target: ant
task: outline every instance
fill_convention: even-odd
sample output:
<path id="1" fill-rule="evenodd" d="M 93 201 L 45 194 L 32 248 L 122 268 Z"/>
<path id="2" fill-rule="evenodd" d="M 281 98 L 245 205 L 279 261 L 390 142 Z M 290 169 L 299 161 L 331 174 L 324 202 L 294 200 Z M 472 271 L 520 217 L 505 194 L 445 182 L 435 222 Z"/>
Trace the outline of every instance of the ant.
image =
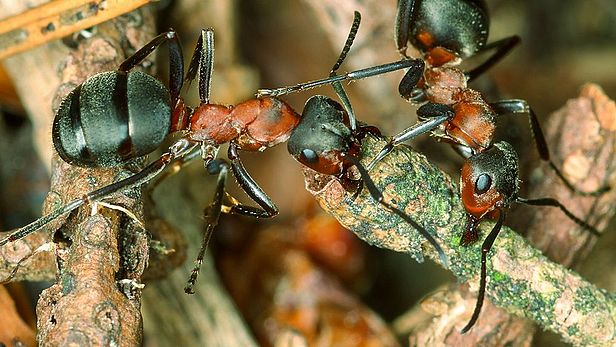
<path id="1" fill-rule="evenodd" d="M 574 222 L 596 235 L 599 231 L 575 216 L 556 200 L 551 198 L 527 199 L 518 196 L 519 188 L 518 157 L 511 145 L 503 141 L 494 143 L 497 116 L 508 114 L 527 114 L 537 150 L 542 160 L 546 161 L 568 188 L 577 194 L 598 196 L 611 188 L 604 187 L 592 192 L 579 191 L 566 179 L 550 158 L 549 150 L 535 113 L 526 101 L 517 99 L 487 102 L 480 92 L 468 87 L 467 83 L 475 79 L 500 60 L 521 41 L 518 36 L 512 36 L 487 44 L 489 21 L 486 5 L 483 0 L 399 0 L 395 25 L 395 39 L 400 55 L 414 62 L 399 84 L 399 92 L 403 98 L 416 103 L 424 103 L 417 111 L 419 122 L 394 136 L 367 167 L 369 171 L 399 144 L 428 132 L 440 140 L 450 143 L 465 160 L 461 171 L 460 188 L 462 201 L 467 212 L 467 225 L 459 243 L 466 246 L 479 240 L 478 226 L 484 218 L 498 218 L 497 222 L 482 244 L 480 286 L 476 305 L 471 318 L 461 332 L 466 334 L 476 322 L 482 307 L 486 286 L 486 268 L 487 256 L 503 224 L 508 207 L 515 202 L 531 205 L 559 207 Z M 469 71 L 464 72 L 457 67 L 462 61 L 490 50 L 495 50 L 484 62 Z M 422 54 L 422 58 L 410 59 L 406 54 L 408 41 Z"/>
<path id="2" fill-rule="evenodd" d="M 151 153 L 171 134 L 179 133 L 181 137 L 168 147 L 167 151 L 140 171 L 124 179 L 85 194 L 50 213 L 0 239 L 0 246 L 22 238 L 60 217 L 86 204 L 98 203 L 118 192 L 146 184 L 162 173 L 170 165 L 182 166 L 200 156 L 208 173 L 218 177 L 213 202 L 205 210 L 206 225 L 202 244 L 184 292 L 192 294 L 210 236 L 222 212 L 269 219 L 278 213 L 278 208 L 247 172 L 239 156 L 239 150 L 261 151 L 287 140 L 309 123 L 324 129 L 338 129 L 347 146 L 337 143 L 329 143 L 333 152 L 340 151 L 339 155 L 323 157 L 320 165 L 311 166 L 326 174 L 346 175 L 349 165 L 335 162 L 354 152 L 355 136 L 340 120 L 354 118 L 352 111 L 343 115 L 342 107 L 327 97 L 313 97 L 307 103 L 302 117 L 283 101 L 273 96 L 251 99 L 234 106 L 227 106 L 210 103 L 210 86 L 213 67 L 214 33 L 211 29 L 202 30 L 185 76 L 182 51 L 176 32 L 171 30 L 157 36 L 122 63 L 117 70 L 94 74 L 65 97 L 55 116 L 52 132 L 54 145 L 61 158 L 71 164 L 86 167 L 114 167 L 128 164 L 134 159 Z M 340 82 L 374 76 L 408 67 L 409 61 L 403 60 L 350 72 L 339 76 L 335 73 L 345 58 L 359 26 L 360 15 L 356 12 L 354 23 L 344 48 L 329 77 L 303 84 L 311 87 L 333 83 L 336 90 L 342 90 Z M 170 67 L 168 87 L 149 75 L 133 69 L 158 47 L 168 43 Z M 259 207 L 244 205 L 225 192 L 225 183 L 230 170 L 240 186 Z M 191 83 L 199 72 L 199 87 L 200 105 L 194 109 L 185 105 L 180 95 L 184 82 Z M 219 146 L 229 142 L 228 160 L 217 158 Z M 429 233 L 419 226 L 419 230 L 437 249 L 444 260 L 444 253 Z M 344 104 L 351 105 L 343 91 L 340 95 Z M 304 159 L 311 161 L 310 153 L 303 150 Z M 330 169 L 334 166 L 340 167 L 336 173 Z M 333 113 L 341 119 L 329 117 Z"/>
<path id="3" fill-rule="evenodd" d="M 312 96 L 305 104 L 300 122 L 292 133 L 287 143 L 288 152 L 298 161 L 305 166 L 319 173 L 335 176 L 346 190 L 353 193 L 352 199 L 356 199 L 365 183 L 372 198 L 384 207 L 404 220 L 419 232 L 435 249 L 444 267 L 448 269 L 448 260 L 443 250 L 434 238 L 426 229 L 397 207 L 385 201 L 382 193 L 376 186 L 359 160 L 362 139 L 369 134 L 380 136 L 380 131 L 372 126 L 358 126 L 352 106 L 340 82 L 345 79 L 341 76 L 337 76 L 336 72 L 345 58 L 353 42 L 361 19 L 359 12 L 355 12 L 353 24 L 342 52 L 331 70 L 329 79 L 309 82 L 273 89 L 259 89 L 256 96 L 279 96 L 312 88 L 330 82 L 343 105 L 323 95 Z M 356 167 L 361 179 L 352 179 L 349 171 L 352 167 Z M 380 70 L 386 65 L 382 65 L 374 68 Z"/>

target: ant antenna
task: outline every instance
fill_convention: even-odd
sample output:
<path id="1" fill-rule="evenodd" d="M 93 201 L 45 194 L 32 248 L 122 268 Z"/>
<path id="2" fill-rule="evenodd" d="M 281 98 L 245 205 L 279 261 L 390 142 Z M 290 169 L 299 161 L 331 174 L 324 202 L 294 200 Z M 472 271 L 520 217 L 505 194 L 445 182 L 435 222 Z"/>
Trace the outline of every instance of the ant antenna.
<path id="1" fill-rule="evenodd" d="M 354 11 L 354 19 L 351 28 L 344 46 L 340 54 L 329 75 L 331 77 L 337 76 L 336 72 L 340 67 L 349 52 L 358 31 L 361 20 L 361 15 L 358 11 Z M 332 82 L 332 86 L 339 98 L 349 118 L 350 127 L 352 131 L 356 131 L 356 118 L 347 94 L 340 81 Z"/>

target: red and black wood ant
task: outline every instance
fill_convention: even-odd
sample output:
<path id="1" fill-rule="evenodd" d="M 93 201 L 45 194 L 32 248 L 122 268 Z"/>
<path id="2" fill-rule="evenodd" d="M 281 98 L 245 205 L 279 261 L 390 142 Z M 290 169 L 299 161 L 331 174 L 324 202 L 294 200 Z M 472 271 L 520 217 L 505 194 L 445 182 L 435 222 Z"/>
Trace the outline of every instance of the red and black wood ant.
<path id="1" fill-rule="evenodd" d="M 501 228 L 508 208 L 514 202 L 527 204 L 559 207 L 572 220 L 594 234 L 599 234 L 594 228 L 572 214 L 559 202 L 553 198 L 527 199 L 518 196 L 519 188 L 518 157 L 511 145 L 505 142 L 493 143 L 497 117 L 506 114 L 527 114 L 537 149 L 542 159 L 546 161 L 568 188 L 582 195 L 599 195 L 610 188 L 604 187 L 592 192 L 583 192 L 575 189 L 550 159 L 549 150 L 535 113 L 526 101 L 520 99 L 487 102 L 481 93 L 468 87 L 467 83 L 473 80 L 499 61 L 521 40 L 515 35 L 487 45 L 489 20 L 486 6 L 483 0 L 400 0 L 398 4 L 395 31 L 396 45 L 405 58 L 408 41 L 422 54 L 422 58 L 412 59 L 413 63 L 399 84 L 399 93 L 407 100 L 418 103 L 427 102 L 417 110 L 419 122 L 394 136 L 367 167 L 369 171 L 396 146 L 401 143 L 428 132 L 439 139 L 450 143 L 465 160 L 461 171 L 460 190 L 463 204 L 467 212 L 468 221 L 461 239 L 461 245 L 468 245 L 479 240 L 478 225 L 484 218 L 498 218 L 497 223 L 482 244 L 480 286 L 476 305 L 470 321 L 462 330 L 464 334 L 474 325 L 480 313 L 484 298 L 486 285 L 486 266 L 487 256 Z M 465 73 L 456 66 L 463 60 L 490 50 L 495 50 L 485 62 Z"/>
<path id="2" fill-rule="evenodd" d="M 171 133 L 181 133 L 182 137 L 171 145 L 165 153 L 136 174 L 104 187 L 90 192 L 12 233 L 0 240 L 0 246 L 19 239 L 41 228 L 53 220 L 86 204 L 99 202 L 118 192 L 143 185 L 159 175 L 170 165 L 181 165 L 200 156 L 209 174 L 217 175 L 217 184 L 213 202 L 206 209 L 206 225 L 203 241 L 185 291 L 192 294 L 211 232 L 217 224 L 221 212 L 264 218 L 274 217 L 278 212 L 278 208 L 247 172 L 239 156 L 239 150 L 261 151 L 292 138 L 291 143 L 314 141 L 325 146 L 312 150 L 307 145 L 296 152 L 289 147 L 294 156 L 318 171 L 344 179 L 353 161 L 358 140 L 354 117 L 347 97 L 339 83 L 344 80 L 355 80 L 409 67 L 410 60 L 403 60 L 351 72 L 337 77 L 336 72 L 349 50 L 359 25 L 359 12 L 356 18 L 345 46 L 329 77 L 302 85 L 315 86 L 333 83 L 349 112 L 345 113 L 340 105 L 327 97 L 316 96 L 307 101 L 302 117 L 282 100 L 271 96 L 252 99 L 234 106 L 227 106 L 210 103 L 210 83 L 213 69 L 214 35 L 212 29 L 202 30 L 185 77 L 181 45 L 174 30 L 170 30 L 158 36 L 120 64 L 118 70 L 100 73 L 90 77 L 65 97 L 56 114 L 53 127 L 54 146 L 62 159 L 72 164 L 87 167 L 113 167 L 127 164 L 135 158 L 151 153 Z M 170 63 L 169 88 L 153 77 L 133 69 L 163 43 L 168 43 Z M 229 171 L 232 171 L 240 186 L 259 207 L 241 204 L 225 192 L 225 184 Z M 184 81 L 190 82 L 196 78 L 198 72 L 200 104 L 195 110 L 186 106 L 180 96 Z M 416 228 L 431 242 L 444 260 L 444 253 L 431 235 L 418 224 Z M 230 163 L 217 157 L 219 146 L 229 142 L 228 157 Z M 313 132 L 305 130 L 313 127 L 326 130 Z M 328 142 L 334 136 L 339 136 L 334 142 Z"/>

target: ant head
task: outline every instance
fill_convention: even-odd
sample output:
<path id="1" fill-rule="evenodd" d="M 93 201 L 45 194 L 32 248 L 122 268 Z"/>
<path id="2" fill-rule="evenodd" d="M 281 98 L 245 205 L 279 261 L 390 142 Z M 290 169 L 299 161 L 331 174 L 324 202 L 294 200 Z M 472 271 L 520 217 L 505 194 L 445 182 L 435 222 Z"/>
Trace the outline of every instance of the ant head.
<path id="1" fill-rule="evenodd" d="M 434 48 L 441 47 L 456 54 L 461 58 L 469 57 L 481 49 L 486 43 L 488 37 L 489 19 L 487 9 L 483 0 L 426 0 L 415 2 L 420 4 L 413 12 L 413 16 L 410 21 L 409 34 L 409 41 L 423 53 L 430 53 Z M 442 55 L 447 52 L 440 50 L 435 51 L 437 61 L 444 61 Z"/>
<path id="2" fill-rule="evenodd" d="M 511 145 L 506 142 L 499 142 L 485 151 L 472 156 L 466 160 L 462 168 L 460 186 L 462 201 L 468 213 L 479 220 L 497 208 L 506 207 L 515 200 L 519 190 L 518 177 L 518 157 Z"/>
<path id="3" fill-rule="evenodd" d="M 354 143 L 353 135 L 349 125 L 348 117 L 342 106 L 330 98 L 325 96 L 318 95 L 310 98 L 305 105 L 300 122 L 293 132 L 287 143 L 289 153 L 301 163 L 310 168 L 321 173 L 331 175 L 339 175 L 344 173 L 349 165 L 343 156 L 351 151 Z"/>

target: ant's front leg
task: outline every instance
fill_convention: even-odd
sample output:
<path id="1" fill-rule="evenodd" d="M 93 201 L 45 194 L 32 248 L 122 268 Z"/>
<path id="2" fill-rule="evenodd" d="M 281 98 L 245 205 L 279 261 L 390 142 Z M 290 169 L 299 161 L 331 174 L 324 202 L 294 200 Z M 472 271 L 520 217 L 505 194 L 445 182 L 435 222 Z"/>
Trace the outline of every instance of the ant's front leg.
<path id="1" fill-rule="evenodd" d="M 417 111 L 418 118 L 423 119 L 423 120 L 409 127 L 393 137 L 388 143 L 367 166 L 367 170 L 369 171 L 398 145 L 435 129 L 447 121 L 451 120 L 454 116 L 455 112 L 449 105 L 432 103 L 428 103 L 421 106 Z"/>

